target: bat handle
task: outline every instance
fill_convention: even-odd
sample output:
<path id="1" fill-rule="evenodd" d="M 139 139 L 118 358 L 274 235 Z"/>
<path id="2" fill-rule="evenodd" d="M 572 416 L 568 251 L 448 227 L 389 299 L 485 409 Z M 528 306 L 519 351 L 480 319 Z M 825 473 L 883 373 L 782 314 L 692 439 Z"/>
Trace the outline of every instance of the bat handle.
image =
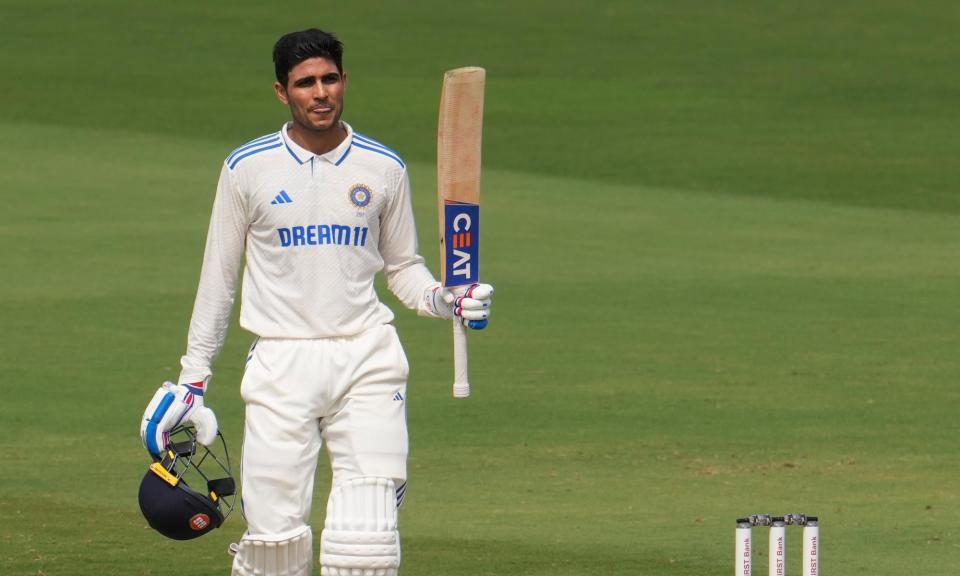
<path id="1" fill-rule="evenodd" d="M 459 318 L 453 319 L 454 362 L 455 380 L 453 386 L 453 396 L 456 398 L 467 398 L 470 394 L 470 385 L 468 379 L 468 370 L 467 339 L 466 328 L 461 322 Z"/>

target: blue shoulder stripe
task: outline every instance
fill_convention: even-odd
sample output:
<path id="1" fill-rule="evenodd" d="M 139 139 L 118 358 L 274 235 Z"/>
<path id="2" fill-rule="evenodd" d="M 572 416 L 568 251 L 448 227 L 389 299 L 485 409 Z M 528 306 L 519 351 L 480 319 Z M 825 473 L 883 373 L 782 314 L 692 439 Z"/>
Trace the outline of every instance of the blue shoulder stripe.
<path id="1" fill-rule="evenodd" d="M 400 156 L 398 152 L 373 139 L 366 135 L 354 132 L 354 138 L 359 140 L 367 144 L 381 148 L 386 151 L 391 153 L 398 157 Z"/>
<path id="2" fill-rule="evenodd" d="M 280 136 L 279 132 L 276 132 L 253 140 L 245 144 L 231 152 L 227 159 L 227 163 L 231 163 L 238 154 L 244 151 L 262 144 L 271 143 L 276 140 L 279 140 Z"/>
<path id="3" fill-rule="evenodd" d="M 239 147 L 230 153 L 232 155 L 243 148 L 255 144 L 270 140 L 280 135 L 280 131 L 267 134 L 249 141 L 243 144 Z"/>
<path id="4" fill-rule="evenodd" d="M 274 143 L 267 143 L 258 148 L 254 148 L 240 155 L 233 159 L 232 163 L 228 164 L 231 171 L 237 164 L 245 158 L 265 151 L 283 146 L 283 143 L 278 141 Z"/>
<path id="5" fill-rule="evenodd" d="M 405 168 L 405 165 L 401 159 L 393 153 L 381 148 L 370 146 L 356 139 L 352 142 L 354 146 L 377 153 L 392 159 L 398 163 L 401 167 Z"/>

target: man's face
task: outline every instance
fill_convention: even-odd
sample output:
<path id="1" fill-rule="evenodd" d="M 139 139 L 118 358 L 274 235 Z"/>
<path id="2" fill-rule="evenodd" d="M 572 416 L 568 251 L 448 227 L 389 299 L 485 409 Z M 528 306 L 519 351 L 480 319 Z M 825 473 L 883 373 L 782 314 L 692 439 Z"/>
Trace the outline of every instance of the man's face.
<path id="1" fill-rule="evenodd" d="M 306 130 L 313 132 L 324 132 L 337 128 L 343 109 L 343 95 L 346 88 L 346 74 L 341 74 L 333 61 L 326 58 L 314 57 L 299 63 L 290 70 L 287 85 L 283 86 L 278 81 L 274 86 L 278 99 L 289 107 L 295 123 Z"/>

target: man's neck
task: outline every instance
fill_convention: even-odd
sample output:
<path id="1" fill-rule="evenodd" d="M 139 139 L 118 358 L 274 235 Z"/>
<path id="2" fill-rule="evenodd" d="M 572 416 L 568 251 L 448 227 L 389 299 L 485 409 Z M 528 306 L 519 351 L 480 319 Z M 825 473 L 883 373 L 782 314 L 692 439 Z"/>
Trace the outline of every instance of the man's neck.
<path id="1" fill-rule="evenodd" d="M 342 143 L 347 136 L 347 131 L 342 122 L 338 122 L 336 126 L 326 131 L 320 132 L 305 130 L 295 122 L 291 122 L 288 126 L 287 131 L 288 136 L 297 144 L 303 148 L 317 155 L 322 155 L 334 149 Z"/>

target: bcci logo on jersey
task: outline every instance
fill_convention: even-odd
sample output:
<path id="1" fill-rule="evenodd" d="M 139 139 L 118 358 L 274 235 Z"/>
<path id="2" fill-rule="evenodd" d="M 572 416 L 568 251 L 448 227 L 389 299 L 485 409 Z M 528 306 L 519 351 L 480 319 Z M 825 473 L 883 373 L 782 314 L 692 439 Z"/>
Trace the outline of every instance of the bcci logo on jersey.
<path id="1" fill-rule="evenodd" d="M 372 198 L 372 194 L 369 188 L 366 185 L 358 184 L 351 187 L 349 195 L 351 202 L 358 208 L 366 208 L 370 203 Z"/>
<path id="2" fill-rule="evenodd" d="M 479 274 L 479 205 L 453 202 L 446 202 L 444 208 L 444 239 L 446 268 L 445 272 L 446 286 L 452 286 L 464 285 L 478 282 Z"/>

